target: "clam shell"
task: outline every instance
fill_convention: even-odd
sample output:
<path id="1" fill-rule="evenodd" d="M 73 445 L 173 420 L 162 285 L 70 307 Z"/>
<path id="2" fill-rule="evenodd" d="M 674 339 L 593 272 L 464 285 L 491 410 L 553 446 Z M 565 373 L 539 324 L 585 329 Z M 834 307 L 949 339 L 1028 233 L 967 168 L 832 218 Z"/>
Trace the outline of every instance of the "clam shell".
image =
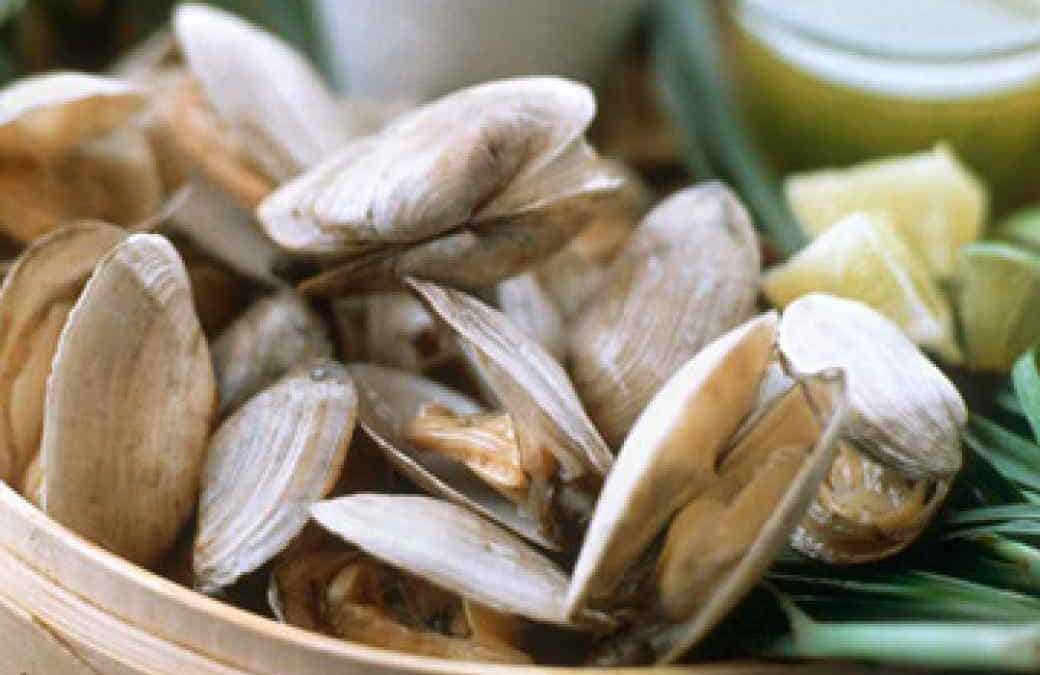
<path id="1" fill-rule="evenodd" d="M 298 364 L 312 359 L 333 357 L 333 349 L 324 322 L 301 298 L 290 291 L 284 291 L 258 301 L 219 336 L 213 346 L 213 359 L 220 396 L 220 414 L 227 414 L 251 396 Z"/>
<path id="2" fill-rule="evenodd" d="M 960 431 L 968 419 L 965 404 L 956 388 L 893 323 L 862 303 L 823 294 L 810 294 L 798 299 L 785 309 L 777 343 L 784 358 L 796 370 L 808 372 L 834 367 L 844 368 L 848 375 L 851 416 L 843 439 L 882 465 L 898 469 L 909 478 L 949 479 L 961 467 Z"/>
<path id="3" fill-rule="evenodd" d="M 411 294 L 404 292 L 374 294 L 364 297 L 365 307 L 364 315 L 365 347 L 363 352 L 367 358 L 378 363 L 419 373 L 449 362 L 458 354 L 451 335 L 435 319 L 420 301 Z"/>
<path id="4" fill-rule="evenodd" d="M 0 478 L 17 487 L 29 463 L 38 452 L 43 427 L 45 389 L 59 337 L 73 304 L 99 261 L 126 236 L 123 230 L 103 223 L 91 222 L 62 228 L 36 241 L 17 260 L 5 278 L 0 293 L 0 431 Z"/>
<path id="5" fill-rule="evenodd" d="M 534 273 L 525 273 L 499 283 L 495 288 L 496 301 L 503 314 L 507 317 L 521 330 L 541 344 L 548 353 L 561 363 L 565 361 L 567 350 L 567 336 L 563 314 L 553 298 L 548 294 Z"/>
<path id="6" fill-rule="evenodd" d="M 457 505 L 427 497 L 399 495 L 357 494 L 319 503 L 311 508 L 315 520 L 328 530 L 388 564 L 424 579 L 444 589 L 508 614 L 516 614 L 547 623 L 570 625 L 563 603 L 568 579 L 557 566 L 516 537 Z"/>
<path id="7" fill-rule="evenodd" d="M 609 596 L 628 569 L 678 510 L 717 479 L 716 469 L 722 453 L 755 402 L 756 391 L 772 354 L 778 319 L 774 311 L 747 322 L 718 338 L 680 368 L 645 408 L 628 437 L 602 489 L 575 567 L 567 597 L 567 607 L 572 614 L 592 600 Z"/>
<path id="8" fill-rule="evenodd" d="M 216 404 L 216 388 L 207 345 L 194 311 L 187 274 L 173 246 L 159 235 L 130 235 L 102 259 L 74 307 L 59 340 L 46 393 L 46 410 L 41 447 L 44 476 L 43 509 L 47 514 L 79 534 L 140 565 L 156 564 L 172 545 L 194 507 L 206 443 Z"/>
<path id="9" fill-rule="evenodd" d="M 781 551 L 818 490 L 831 465 L 849 411 L 846 379 L 840 370 L 832 369 L 815 374 L 798 376 L 802 385 L 794 400 L 816 417 L 818 435 L 814 443 L 800 445 L 806 426 L 789 424 L 789 410 L 782 411 L 780 424 L 793 434 L 768 435 L 757 443 L 759 448 L 772 450 L 764 461 L 751 452 L 743 457 L 745 465 L 758 465 L 761 469 L 729 508 L 718 515 L 706 514 L 721 524 L 728 520 L 747 531 L 741 536 L 729 531 L 721 540 L 716 531 L 714 542 L 726 542 L 719 555 L 725 559 L 686 558 L 691 564 L 712 566 L 710 575 L 701 577 L 708 585 L 708 590 L 697 588 L 693 614 L 662 632 L 650 640 L 659 664 L 674 663 L 712 631 L 737 605 L 758 582 Z M 674 533 L 669 533 L 680 545 L 691 538 L 712 536 L 710 524 L 695 517 L 681 523 L 682 512 L 673 523 Z M 680 568 L 678 572 L 689 584 L 694 574 Z M 733 451 L 728 461 L 740 461 L 740 455 Z M 740 539 L 739 543 L 727 542 L 727 538 Z"/>
<path id="10" fill-rule="evenodd" d="M 185 60 L 192 74 L 201 84 L 208 102 L 241 140 L 243 149 L 268 177 L 279 182 L 290 178 L 344 144 L 353 134 L 348 122 L 350 118 L 342 113 L 337 100 L 305 58 L 282 40 L 224 11 L 200 4 L 179 5 L 174 14 L 173 27 Z"/>
<path id="11" fill-rule="evenodd" d="M 284 264 L 286 257 L 257 227 L 250 213 L 239 208 L 218 188 L 200 176 L 193 176 L 187 185 L 189 191 L 185 200 L 164 225 L 171 231 L 184 236 L 200 249 L 242 275 L 269 287 L 283 286 L 283 282 L 276 276 L 275 270 Z"/>
<path id="12" fill-rule="evenodd" d="M 7 157 L 52 159 L 60 157 L 84 141 L 102 134 L 123 124 L 145 104 L 144 91 L 128 82 L 106 77 L 76 72 L 54 72 L 21 79 L 0 90 L 0 154 Z"/>
<path id="13" fill-rule="evenodd" d="M 482 289 L 523 272 L 559 250 L 588 222 L 610 207 L 610 195 L 606 191 L 572 196 L 539 210 L 529 211 L 493 222 L 463 227 L 427 241 L 409 245 L 399 245 L 360 255 L 302 282 L 298 287 L 304 294 L 321 297 L 401 289 L 403 278 L 413 276 L 469 290 Z"/>
<path id="14" fill-rule="evenodd" d="M 722 184 L 708 183 L 683 190 L 658 205 L 642 222 L 610 268 L 606 281 L 573 322 L 569 345 L 574 383 L 594 422 L 612 447 L 618 447 L 648 402 L 677 369 L 714 339 L 749 318 L 755 311 L 761 262 L 758 241 L 747 213 L 736 196 Z"/>
<path id="15" fill-rule="evenodd" d="M 556 78 L 524 78 L 487 83 L 464 89 L 400 117 L 377 134 L 357 140 L 305 175 L 281 188 L 261 206 L 258 213 L 270 236 L 281 245 L 309 252 L 361 251 L 387 245 L 421 241 L 481 218 L 478 213 L 500 214 L 502 205 L 516 205 L 506 190 L 527 191 L 532 178 L 564 154 L 582 135 L 596 112 L 593 95 L 586 86 Z"/>
<path id="16" fill-rule="evenodd" d="M 460 336 L 464 349 L 505 409 L 512 415 L 526 469 L 536 480 L 549 478 L 540 473 L 543 449 L 548 449 L 558 461 L 561 480 L 568 482 L 587 473 L 605 476 L 613 461 L 611 453 L 588 418 L 565 371 L 539 344 L 516 327 L 502 314 L 466 293 L 410 278 L 408 284 L 435 314 Z"/>
<path id="17" fill-rule="evenodd" d="M 163 148 L 171 168 L 185 176 L 193 170 L 218 187 L 241 208 L 251 211 L 276 187 L 275 182 L 249 161 L 242 141 L 206 102 L 205 97 L 198 82 L 186 75 L 170 83 L 155 113 L 158 118 L 153 125 L 153 137 L 157 139 Z"/>
<path id="18" fill-rule="evenodd" d="M 316 361 L 304 365 L 249 400 L 220 426 L 209 444 L 206 463 L 203 471 L 193 563 L 197 588 L 209 593 L 221 589 L 274 558 L 308 524 L 310 505 L 326 497 L 338 481 L 354 429 L 358 395 L 345 368 L 331 361 Z"/>
<path id="19" fill-rule="evenodd" d="M 123 127 L 83 143 L 77 151 L 84 171 L 94 176 L 107 194 L 107 208 L 100 216 L 104 219 L 117 224 L 127 226 L 135 225 L 158 213 L 163 205 L 164 189 L 157 162 L 148 139 L 139 128 Z"/>
<path id="20" fill-rule="evenodd" d="M 416 374 L 370 364 L 351 364 L 349 368 L 359 392 L 359 422 L 368 435 L 373 439 L 397 468 L 419 486 L 430 493 L 471 509 L 523 537 L 546 548 L 559 548 L 559 544 L 548 538 L 541 532 L 536 522 L 520 513 L 514 504 L 474 475 L 463 465 L 439 454 L 419 448 L 407 440 L 405 429 L 424 404 L 434 402 L 460 415 L 479 413 L 483 410 L 481 406 L 464 395 Z"/>

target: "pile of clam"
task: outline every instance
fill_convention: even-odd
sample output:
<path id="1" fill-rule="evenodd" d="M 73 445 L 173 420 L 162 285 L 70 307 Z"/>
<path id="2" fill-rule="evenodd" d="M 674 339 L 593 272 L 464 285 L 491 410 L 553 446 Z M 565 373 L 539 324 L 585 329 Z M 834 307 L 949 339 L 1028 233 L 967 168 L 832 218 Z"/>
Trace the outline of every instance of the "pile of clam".
<path id="1" fill-rule="evenodd" d="M 0 90 L 0 230 L 20 248 L 0 291 L 0 478 L 70 530 L 140 565 L 231 602 L 262 579 L 271 613 L 281 621 L 377 647 L 455 659 L 504 662 L 643 663 L 678 661 L 740 602 L 786 545 L 835 565 L 878 560 L 910 545 L 936 511 L 960 465 L 959 435 L 966 409 L 955 388 L 893 324 L 859 303 L 824 295 L 805 295 L 780 314 L 759 307 L 760 242 L 740 200 L 722 184 L 704 183 L 676 192 L 648 210 L 651 192 L 629 169 L 596 153 L 583 139 L 597 107 L 587 87 L 557 78 L 488 82 L 423 105 L 336 99 L 304 59 L 276 38 L 217 10 L 188 4 L 177 9 L 170 35 L 131 55 L 110 75 L 46 74 Z"/>

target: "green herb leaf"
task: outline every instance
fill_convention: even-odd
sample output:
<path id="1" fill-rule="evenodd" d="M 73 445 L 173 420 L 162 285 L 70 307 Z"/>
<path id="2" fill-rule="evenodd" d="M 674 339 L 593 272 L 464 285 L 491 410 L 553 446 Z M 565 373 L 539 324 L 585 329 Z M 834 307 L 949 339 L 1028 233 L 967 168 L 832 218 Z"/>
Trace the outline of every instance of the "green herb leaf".
<path id="1" fill-rule="evenodd" d="M 1036 439 L 1040 440 L 1040 372 L 1038 372 L 1036 346 L 1021 355 L 1016 362 L 1012 371 L 1012 379 L 1015 392 L 1022 411 L 1026 417 Z"/>
<path id="2" fill-rule="evenodd" d="M 1040 490 L 1040 446 L 1006 430 L 993 422 L 978 415 L 972 415 L 964 435 L 964 439 L 968 446 L 993 467 L 996 471 L 1009 480 L 1034 490 Z"/>
<path id="3" fill-rule="evenodd" d="M 945 522 L 952 525 L 984 523 L 988 523 L 1011 520 L 1040 520 L 1040 506 L 1033 504 L 1010 504 L 1004 505 L 983 507 L 958 511 L 954 512 L 947 517 Z"/>

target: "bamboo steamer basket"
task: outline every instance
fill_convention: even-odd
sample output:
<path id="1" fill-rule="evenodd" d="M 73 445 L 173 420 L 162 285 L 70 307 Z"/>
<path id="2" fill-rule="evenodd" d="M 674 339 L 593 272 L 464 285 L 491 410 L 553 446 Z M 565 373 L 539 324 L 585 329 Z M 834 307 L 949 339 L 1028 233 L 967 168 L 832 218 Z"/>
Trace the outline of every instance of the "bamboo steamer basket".
<path id="1" fill-rule="evenodd" d="M 581 669 L 496 666 L 413 656 L 342 641 L 286 626 L 208 598 L 151 573 L 97 547 L 52 520 L 0 482 L 0 675 L 295 675 L 360 674 L 569 675 L 596 673 L 681 673 L 689 675 L 765 675 L 847 673 L 860 671 L 846 664 L 782 665 L 749 662 L 651 669 Z"/>

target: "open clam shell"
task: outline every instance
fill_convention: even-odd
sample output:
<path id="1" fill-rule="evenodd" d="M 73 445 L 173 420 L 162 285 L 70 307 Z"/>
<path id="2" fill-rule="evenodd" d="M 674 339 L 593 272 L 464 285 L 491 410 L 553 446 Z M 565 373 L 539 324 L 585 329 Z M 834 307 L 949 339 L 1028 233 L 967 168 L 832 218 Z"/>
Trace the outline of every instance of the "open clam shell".
<path id="1" fill-rule="evenodd" d="M 683 190 L 664 201 L 646 216 L 608 270 L 606 281 L 573 321 L 569 347 L 574 383 L 594 422 L 612 447 L 618 447 L 646 404 L 679 367 L 717 337 L 751 317 L 755 310 L 761 261 L 758 240 L 747 213 L 737 197 L 722 184 L 708 183 Z"/>
<path id="2" fill-rule="evenodd" d="M 697 601 L 685 604 L 693 611 L 685 619 L 651 639 L 651 645 L 659 663 L 673 663 L 709 634 L 736 606 L 762 577 L 788 541 L 793 530 L 804 515 L 832 463 L 849 409 L 844 375 L 840 370 L 830 369 L 817 374 L 800 376 L 800 402 L 810 408 L 818 427 L 818 437 L 809 445 L 778 445 L 776 438 L 766 447 L 773 449 L 769 460 L 795 449 L 802 462 L 792 471 L 779 472 L 778 478 L 788 479 L 786 484 L 776 484 L 769 472 L 778 468 L 766 462 L 761 468 L 764 480 L 756 477 L 733 502 L 721 522 L 741 522 L 747 517 L 759 526 L 742 538 L 739 544 L 713 560 L 703 561 L 696 557 L 687 559 L 694 565 L 703 564 L 710 568 L 708 574 L 690 573 L 691 569 L 681 570 L 682 574 L 705 581 L 709 589 L 697 588 Z M 669 534 L 680 540 L 691 536 L 712 537 L 710 528 L 695 527 L 692 533 L 680 530 Z M 705 546 L 694 544 L 695 551 Z"/>
<path id="3" fill-rule="evenodd" d="M 224 11 L 200 4 L 186 4 L 178 7 L 173 18 L 174 31 L 189 69 L 202 86 L 207 101 L 241 141 L 252 162 L 274 181 L 286 180 L 314 164 L 346 142 L 353 135 L 348 116 L 342 113 L 338 101 L 305 58 L 282 40 Z"/>
<path id="4" fill-rule="evenodd" d="M 87 222 L 62 228 L 36 241 L 17 260 L 4 280 L 0 293 L 0 479 L 18 487 L 29 464 L 39 451 L 43 426 L 45 389 L 59 338 L 69 313 L 97 263 L 127 235 L 121 228 L 98 222 Z"/>
<path id="5" fill-rule="evenodd" d="M 603 487 L 573 573 L 566 603 L 572 612 L 613 592 L 626 572 L 679 509 L 718 478 L 715 470 L 720 456 L 752 408 L 760 380 L 772 356 L 778 318 L 774 311 L 740 326 L 713 342 L 681 368 L 653 398 L 629 435 Z"/>
<path id="6" fill-rule="evenodd" d="M 262 566 L 284 549 L 303 529 L 310 517 L 309 506 L 327 496 L 339 480 L 354 427 L 357 407 L 357 393 L 346 369 L 334 362 L 321 360 L 305 364 L 252 398 L 221 425 L 210 442 L 203 472 L 193 562 L 196 586 L 207 593 L 233 584 L 238 578 Z"/>
<path id="7" fill-rule="evenodd" d="M 351 364 L 349 368 L 359 392 L 359 421 L 362 427 L 384 452 L 398 470 L 429 493 L 467 507 L 525 538 L 546 548 L 559 548 L 559 544 L 542 533 L 536 522 L 518 511 L 515 504 L 482 481 L 463 465 L 444 456 L 418 447 L 407 439 L 406 428 L 422 407 L 431 402 L 443 406 L 454 413 L 464 415 L 482 412 L 481 406 L 464 395 L 416 374 L 370 364 Z"/>
<path id="8" fill-rule="evenodd" d="M 556 524 L 551 514 L 553 486 L 563 483 L 573 483 L 587 476 L 595 484 L 610 468 L 613 458 L 606 444 L 588 418 L 565 371 L 534 339 L 526 335 L 499 312 L 466 293 L 409 278 L 408 284 L 437 316 L 452 328 L 460 337 L 463 350 L 499 403 L 512 417 L 521 454 L 522 465 L 530 480 L 526 510 L 549 532 Z"/>
<path id="9" fill-rule="evenodd" d="M 24 78 L 0 90 L 0 154 L 7 157 L 49 159 L 60 157 L 84 141 L 100 135 L 121 125 L 145 104 L 144 90 L 127 82 L 112 78 L 76 72 L 55 72 Z"/>
<path id="10" fill-rule="evenodd" d="M 585 86 L 557 78 L 542 77 L 496 81 L 464 89 L 399 117 L 377 133 L 357 139 L 308 172 L 280 187 L 259 206 L 257 214 L 270 237 L 288 250 L 337 256 L 344 260 L 300 287 L 308 293 L 326 295 L 398 289 L 401 277 L 412 275 L 470 288 L 483 287 L 520 272 L 559 249 L 604 206 L 600 203 L 622 187 L 625 177 L 617 167 L 600 159 L 581 137 L 595 113 L 595 99 Z"/>
<path id="11" fill-rule="evenodd" d="M 357 494 L 316 504 L 311 510 L 315 520 L 326 529 L 388 564 L 427 580 L 444 589 L 502 612 L 526 617 L 545 623 L 573 626 L 564 604 L 568 578 L 556 565 L 515 536 L 457 505 L 427 497 L 401 495 Z"/>
<path id="12" fill-rule="evenodd" d="M 805 373 L 836 366 L 847 370 L 852 414 L 844 438 L 850 444 L 882 465 L 897 468 L 908 477 L 926 479 L 950 479 L 962 464 L 960 433 L 968 418 L 965 404 L 956 388 L 937 367 L 932 364 L 896 325 L 862 303 L 823 294 L 808 294 L 785 308 L 777 343 L 784 359 L 794 368 Z"/>
<path id="13" fill-rule="evenodd" d="M 589 605 L 634 611 L 638 618 L 609 641 L 620 655 L 651 654 L 658 663 L 673 663 L 717 625 L 761 577 L 803 517 L 832 462 L 848 406 L 841 370 L 832 369 L 811 375 L 791 373 L 794 383 L 785 393 L 768 397 L 763 411 L 754 409 L 765 387 L 777 329 L 775 312 L 753 319 L 716 340 L 679 370 L 652 400 L 633 428 L 601 493 L 571 580 L 567 603 L 572 613 Z M 653 543 L 668 525 L 659 550 Z"/>
<path id="14" fill-rule="evenodd" d="M 193 306 L 187 273 L 173 246 L 159 235 L 130 235 L 103 258 L 73 308 L 60 337 L 46 393 L 46 411 L 41 446 L 43 473 L 42 507 L 47 514 L 79 534 L 140 565 L 155 565 L 173 544 L 194 507 L 207 439 L 215 410 L 217 393 L 209 351 Z"/>

